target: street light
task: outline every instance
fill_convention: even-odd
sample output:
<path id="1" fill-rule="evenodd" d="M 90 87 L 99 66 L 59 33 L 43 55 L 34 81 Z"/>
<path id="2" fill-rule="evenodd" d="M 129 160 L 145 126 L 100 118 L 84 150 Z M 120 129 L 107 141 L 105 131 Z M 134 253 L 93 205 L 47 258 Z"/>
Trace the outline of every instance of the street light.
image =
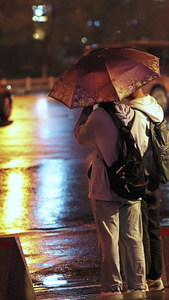
<path id="1" fill-rule="evenodd" d="M 40 28 L 42 27 L 36 24 L 40 23 L 44 23 L 48 21 L 48 17 L 45 15 L 47 11 L 46 6 L 47 5 L 33 5 L 32 8 L 33 12 L 32 21 L 35 22 L 35 31 L 33 35 L 33 37 L 34 39 L 43 41 L 44 40 L 46 35 L 46 31 L 44 27 Z"/>
<path id="2" fill-rule="evenodd" d="M 46 33 L 45 31 L 40 28 L 36 28 L 34 33 L 33 36 L 34 39 L 43 41 L 45 39 Z"/>
<path id="3" fill-rule="evenodd" d="M 44 5 L 34 5 L 32 6 L 33 14 L 32 21 L 37 22 L 47 22 L 48 18 L 45 14 L 46 12 L 46 6 Z"/>

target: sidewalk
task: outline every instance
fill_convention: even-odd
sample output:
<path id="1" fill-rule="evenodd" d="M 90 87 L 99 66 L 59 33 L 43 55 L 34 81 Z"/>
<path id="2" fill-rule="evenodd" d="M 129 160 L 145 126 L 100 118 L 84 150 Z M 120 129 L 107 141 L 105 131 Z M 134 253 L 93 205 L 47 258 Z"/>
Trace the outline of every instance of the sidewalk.
<path id="1" fill-rule="evenodd" d="M 35 299 L 48 300 L 77 300 L 81 299 L 92 300 L 135 300 L 143 299 L 152 300 L 169 300 L 169 288 L 165 288 L 165 289 L 161 291 L 145 292 L 133 292 L 126 294 L 107 296 L 99 296 L 99 292 L 95 294 L 91 295 L 91 292 L 97 291 L 97 288 L 92 290 L 92 286 L 91 289 L 88 285 L 88 295 L 85 296 L 85 289 L 82 290 L 83 294 L 80 294 L 80 290 L 74 289 L 61 290 L 60 288 L 60 291 L 53 289 L 46 296 L 42 293 L 41 297 L 40 295 Z"/>
<path id="2" fill-rule="evenodd" d="M 129 300 L 133 299 L 134 300 L 144 299 L 155 300 L 169 300 L 169 289 L 164 289 L 163 291 L 149 292 L 139 292 L 135 293 L 135 292 L 122 295 L 107 296 L 102 297 L 88 298 L 88 300 L 112 300 Z"/>
<path id="3" fill-rule="evenodd" d="M 101 291 L 101 287 L 98 278 L 95 278 L 95 281 L 89 277 L 86 281 L 84 277 L 80 280 L 69 280 L 63 285 L 52 285 L 52 281 L 50 286 L 49 286 L 35 285 L 35 293 L 38 300 L 47 300 L 45 299 L 52 300 L 78 300 L 82 299 L 91 300 L 121 300 L 119 299 L 128 300 L 142 299 L 155 300 L 169 300 L 169 250 L 168 252 L 169 246 L 169 226 L 162 226 L 163 251 L 163 272 L 162 276 L 163 282 L 165 286 L 165 289 L 161 291 L 129 293 L 127 294 L 125 293 L 121 295 L 106 296 L 102 297 L 98 296 Z"/>

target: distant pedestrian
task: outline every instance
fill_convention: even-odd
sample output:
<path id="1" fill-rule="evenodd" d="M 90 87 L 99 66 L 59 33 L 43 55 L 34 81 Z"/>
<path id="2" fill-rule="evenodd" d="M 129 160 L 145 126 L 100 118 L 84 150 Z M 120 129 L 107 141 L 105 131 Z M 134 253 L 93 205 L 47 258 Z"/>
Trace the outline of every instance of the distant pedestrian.
<path id="1" fill-rule="evenodd" d="M 114 104 L 117 111 L 117 115 L 126 126 L 133 117 L 134 112 L 130 107 L 123 104 L 116 105 L 113 103 L 100 103 L 98 108 L 93 111 L 93 107 L 88 107 L 84 108 L 75 126 L 74 132 L 77 142 L 92 149 L 93 153 L 92 167 L 91 176 L 89 180 L 89 197 L 91 201 L 96 227 L 99 247 L 102 255 L 101 274 L 101 287 L 102 289 L 101 296 L 121 294 L 123 288 L 123 284 L 121 275 L 119 251 L 119 235 L 121 235 L 132 270 L 132 285 L 130 288 L 136 291 L 145 291 L 145 260 L 142 239 L 142 228 L 141 205 L 140 199 L 128 200 L 120 197 L 111 190 L 104 161 L 109 166 L 117 160 L 121 146 L 120 134 L 114 122 L 107 111 L 114 110 Z M 140 149 L 142 154 L 144 150 L 144 140 L 141 135 L 142 129 L 142 125 L 140 121 L 140 114 L 136 112 L 132 129 L 132 133 Z M 130 274 L 126 272 L 128 282 L 131 282 Z"/>

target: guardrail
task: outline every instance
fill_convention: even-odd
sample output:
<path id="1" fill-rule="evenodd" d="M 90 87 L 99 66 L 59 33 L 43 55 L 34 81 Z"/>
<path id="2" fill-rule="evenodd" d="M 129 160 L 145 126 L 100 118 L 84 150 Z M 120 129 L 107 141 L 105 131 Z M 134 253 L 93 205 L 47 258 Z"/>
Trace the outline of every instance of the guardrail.
<path id="1" fill-rule="evenodd" d="M 11 85 L 13 94 L 19 94 L 33 92 L 47 91 L 51 89 L 56 81 L 57 79 L 56 77 L 50 76 L 49 77 L 35 78 L 26 77 L 25 79 L 10 79 L 12 80 L 5 79 L 1 80 L 6 84 L 7 84 Z"/>

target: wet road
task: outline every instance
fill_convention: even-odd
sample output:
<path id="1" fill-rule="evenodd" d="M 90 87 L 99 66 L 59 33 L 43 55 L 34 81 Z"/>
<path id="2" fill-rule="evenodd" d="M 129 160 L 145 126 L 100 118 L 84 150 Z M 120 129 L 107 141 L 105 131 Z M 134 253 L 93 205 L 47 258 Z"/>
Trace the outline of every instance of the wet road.
<path id="1" fill-rule="evenodd" d="M 37 94 L 35 95 L 24 95 L 15 96 L 12 114 L 9 121 L 5 123 L 0 122 L 0 147 L 1 151 L 0 162 L 0 201 L 1 205 L 0 216 L 0 236 L 19 236 L 24 253 L 32 279 L 39 282 L 40 287 L 42 282 L 46 287 L 66 286 L 72 281 L 75 285 L 89 279 L 91 282 L 100 276 L 95 274 L 99 272 L 97 246 L 94 223 L 89 200 L 87 196 L 87 186 L 86 169 L 90 159 L 90 151 L 78 145 L 75 141 L 73 131 L 75 122 L 81 110 L 71 110 L 53 100 L 48 99 L 46 94 Z M 95 269 L 92 276 L 88 273 Z"/>
<path id="2" fill-rule="evenodd" d="M 0 236 L 19 236 L 24 253 L 32 279 L 35 283 L 37 298 L 42 299 L 46 294 L 46 298 L 56 297 L 62 299 L 75 299 L 75 295 L 91 296 L 99 291 L 99 258 L 94 223 L 89 200 L 87 196 L 87 185 L 86 170 L 90 160 L 90 151 L 78 145 L 74 139 L 73 128 L 81 110 L 71 110 L 57 102 L 48 98 L 46 94 L 35 94 L 33 95 L 21 95 L 15 96 L 12 114 L 10 120 L 5 123 L 0 122 L 0 147 L 1 151 L 0 162 L 0 202 L 1 206 L 0 215 Z M 169 209 L 168 198 L 169 184 L 163 187 L 161 202 L 161 224 L 169 225 L 168 213 Z"/>

